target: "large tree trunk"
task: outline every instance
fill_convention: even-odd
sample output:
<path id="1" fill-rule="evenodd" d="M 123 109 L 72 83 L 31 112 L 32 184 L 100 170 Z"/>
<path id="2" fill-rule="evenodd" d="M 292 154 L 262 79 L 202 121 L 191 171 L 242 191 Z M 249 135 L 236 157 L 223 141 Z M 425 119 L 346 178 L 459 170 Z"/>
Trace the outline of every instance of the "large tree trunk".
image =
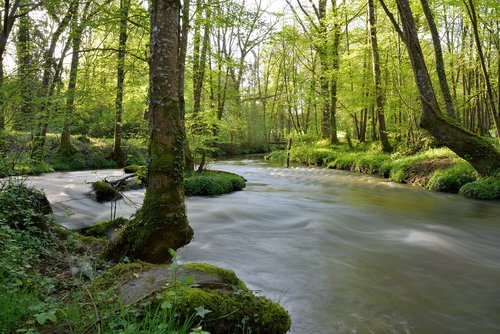
<path id="1" fill-rule="evenodd" d="M 124 256 L 154 263 L 161 263 L 171 260 L 168 249 L 177 249 L 191 242 L 193 231 L 187 221 L 185 206 L 183 184 L 184 159 L 183 152 L 183 132 L 179 102 L 179 53 L 179 21 L 180 5 L 178 0 L 156 0 L 151 3 L 151 35 L 150 39 L 151 51 L 150 66 L 149 117 L 150 124 L 149 159 L 146 194 L 142 208 L 137 213 L 136 217 L 127 224 L 115 239 L 111 241 L 104 254 L 107 258 L 118 260 Z"/>
<path id="2" fill-rule="evenodd" d="M 439 143 L 449 148 L 472 165 L 480 175 L 486 176 L 500 171 L 500 153 L 484 139 L 471 133 L 463 128 L 452 119 L 442 114 L 439 108 L 436 96 L 424 59 L 410 5 L 408 0 L 396 0 L 403 27 L 402 32 L 398 25 L 396 27 L 402 35 L 408 51 L 417 86 L 420 94 L 420 99 L 422 107 L 422 115 L 420 123 L 421 127 L 427 130 L 437 139 Z M 395 23 L 392 17 L 392 22 Z"/>
<path id="3" fill-rule="evenodd" d="M 382 87 L 380 64 L 380 59 L 378 47 L 376 24 L 376 16 L 374 2 L 373 0 L 368 0 L 368 5 L 370 28 L 370 36 L 372 56 L 372 64 L 376 103 L 376 111 L 378 122 L 379 139 L 382 146 L 382 150 L 385 152 L 391 152 L 392 150 L 386 131 L 385 118 L 384 114 L 385 94 Z"/>
<path id="4" fill-rule="evenodd" d="M 125 68 L 124 70 L 125 63 L 126 47 L 128 36 L 127 31 L 128 19 L 128 15 L 130 4 L 130 0 L 120 0 L 120 7 L 121 14 L 120 19 L 120 26 L 119 45 L 117 57 L 117 88 L 115 102 L 115 117 L 114 136 L 113 157 L 119 166 L 123 166 L 127 161 L 121 146 L 122 119 L 123 109 L 123 93 L 125 77 Z"/>

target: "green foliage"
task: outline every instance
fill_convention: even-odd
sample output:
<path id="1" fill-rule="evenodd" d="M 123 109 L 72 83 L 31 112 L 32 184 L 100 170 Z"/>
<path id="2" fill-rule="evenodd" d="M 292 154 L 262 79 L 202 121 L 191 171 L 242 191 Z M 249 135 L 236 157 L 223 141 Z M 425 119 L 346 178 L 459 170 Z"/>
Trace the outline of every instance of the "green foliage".
<path id="1" fill-rule="evenodd" d="M 428 182 L 426 187 L 431 190 L 437 191 L 454 193 L 458 193 L 461 187 L 468 183 L 475 181 L 477 178 L 477 174 L 471 166 L 467 162 L 460 160 L 449 168 L 438 170 L 434 172 Z"/>
<path id="2" fill-rule="evenodd" d="M 48 219 L 46 215 L 53 213 L 50 204 L 44 194 L 40 191 L 33 188 L 29 188 L 22 184 L 10 184 L 0 192 L 0 224 L 11 228 L 24 230 L 33 226 L 45 229 L 47 228 Z"/>
<path id="3" fill-rule="evenodd" d="M 231 173 L 220 171 L 205 171 L 201 173 L 194 173 L 186 178 L 184 181 L 185 192 L 186 196 L 213 196 L 225 194 L 235 191 L 242 190 L 245 186 L 246 180 L 241 176 Z"/>
<path id="4" fill-rule="evenodd" d="M 500 199 L 500 176 L 490 177 L 473 182 L 466 184 L 460 188 L 459 193 L 464 196 L 469 198 L 486 200 L 489 199 Z"/>
<path id="5" fill-rule="evenodd" d="M 37 190 L 20 185 L 11 185 L 0 191 L 0 292 L 0 333 L 10 333 L 22 327 L 25 322 L 44 322 L 54 320 L 56 306 L 53 300 L 47 297 L 53 289 L 52 279 L 42 277 L 35 269 L 41 262 L 40 255 L 46 253 L 48 248 L 55 248 L 54 235 L 50 229 L 52 221 L 51 217 L 46 214 L 52 211 L 43 193 Z"/>

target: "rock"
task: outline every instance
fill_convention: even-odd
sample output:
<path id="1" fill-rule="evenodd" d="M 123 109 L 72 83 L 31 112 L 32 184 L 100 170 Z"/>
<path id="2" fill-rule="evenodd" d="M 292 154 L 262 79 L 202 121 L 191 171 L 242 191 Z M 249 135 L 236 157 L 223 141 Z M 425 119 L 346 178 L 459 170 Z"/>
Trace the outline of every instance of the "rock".
<path id="1" fill-rule="evenodd" d="M 180 319 L 187 319 L 197 313 L 200 307 L 209 311 L 201 321 L 202 328 L 212 334 L 243 333 L 266 334 L 276 334 L 285 333 L 289 330 L 291 323 L 290 317 L 284 308 L 262 296 L 257 296 L 231 271 L 207 264 L 185 264 L 174 269 L 168 265 L 153 265 L 132 263 L 125 265 L 121 264 L 111 269 L 96 280 L 96 286 L 100 289 L 111 289 L 115 291 L 118 303 L 122 302 L 126 305 L 133 305 L 146 300 L 158 306 L 167 303 L 172 304 L 176 313 L 180 315 Z"/>
<path id="2" fill-rule="evenodd" d="M 97 181 L 92 183 L 92 188 L 94 192 L 96 200 L 101 203 L 104 202 L 110 201 L 117 200 L 122 198 L 122 195 L 111 185 L 108 182 L 104 181 Z"/>

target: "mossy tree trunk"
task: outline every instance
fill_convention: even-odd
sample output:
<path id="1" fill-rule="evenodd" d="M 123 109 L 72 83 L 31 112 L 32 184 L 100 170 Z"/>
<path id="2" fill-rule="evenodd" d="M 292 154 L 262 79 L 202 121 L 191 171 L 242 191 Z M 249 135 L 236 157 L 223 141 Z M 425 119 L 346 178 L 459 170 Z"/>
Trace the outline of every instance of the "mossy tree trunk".
<path id="1" fill-rule="evenodd" d="M 402 29 L 388 10 L 383 0 L 380 0 L 381 3 L 401 37 L 405 43 L 409 54 L 415 79 L 420 95 L 420 99 L 422 107 L 422 116 L 420 122 L 420 126 L 428 131 L 437 139 L 439 143 L 449 148 L 472 165 L 480 175 L 486 176 L 500 171 L 500 153 L 484 139 L 466 130 L 455 121 L 441 112 L 431 80 L 425 62 L 422 50 L 419 41 L 416 27 L 410 5 L 408 0 L 396 0 L 398 11 L 401 17 Z"/>
<path id="2" fill-rule="evenodd" d="M 180 4 L 178 0 L 154 0 L 151 5 L 151 33 L 150 38 L 151 52 L 150 65 L 149 118 L 150 126 L 149 163 L 146 194 L 143 205 L 136 215 L 110 243 L 103 255 L 110 259 L 118 260 L 124 256 L 154 263 L 168 262 L 170 258 L 168 248 L 177 249 L 189 243 L 193 236 L 193 232 L 187 221 L 185 209 L 183 182 L 184 161 L 183 150 L 184 139 L 179 100 L 179 47 L 179 26 Z"/>

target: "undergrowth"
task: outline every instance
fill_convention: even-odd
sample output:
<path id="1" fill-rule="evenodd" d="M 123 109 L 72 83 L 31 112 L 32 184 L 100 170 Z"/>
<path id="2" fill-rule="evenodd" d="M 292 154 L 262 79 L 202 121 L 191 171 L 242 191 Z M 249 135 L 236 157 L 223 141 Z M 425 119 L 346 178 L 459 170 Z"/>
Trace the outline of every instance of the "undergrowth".
<path id="1" fill-rule="evenodd" d="M 290 151 L 290 158 L 291 162 L 315 166 L 322 166 L 331 168 L 378 175 L 394 182 L 416 184 L 431 190 L 452 193 L 459 193 L 467 197 L 479 199 L 500 199 L 500 176 L 481 179 L 469 163 L 459 157 L 448 148 L 432 148 L 417 152 L 397 152 L 390 154 L 382 153 L 376 144 L 362 143 L 352 150 L 346 145 L 327 145 L 322 142 L 297 142 Z M 274 151 L 267 155 L 265 159 L 285 161 L 287 155 L 287 151 Z"/>

